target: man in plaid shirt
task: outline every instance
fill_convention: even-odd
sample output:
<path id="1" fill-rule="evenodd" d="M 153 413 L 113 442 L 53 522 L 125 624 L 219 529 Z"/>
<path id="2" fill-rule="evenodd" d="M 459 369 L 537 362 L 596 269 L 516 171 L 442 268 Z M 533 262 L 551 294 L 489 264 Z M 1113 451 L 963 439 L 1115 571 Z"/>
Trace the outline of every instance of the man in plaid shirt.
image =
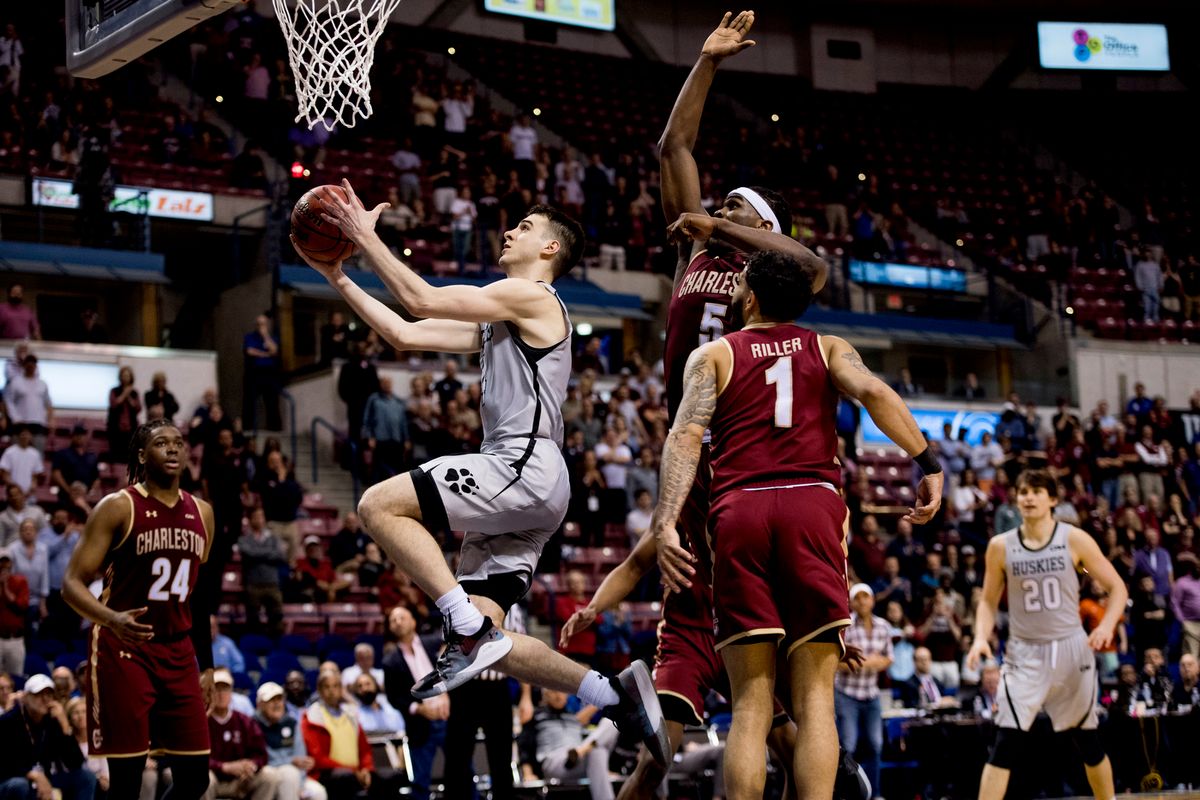
<path id="1" fill-rule="evenodd" d="M 860 762 L 871 782 L 876 798 L 881 797 L 880 776 L 880 757 L 883 741 L 883 728 L 879 695 L 878 676 L 889 668 L 893 659 L 891 627 L 886 620 L 873 615 L 874 593 L 868 585 L 860 582 L 851 587 L 850 596 L 854 616 L 852 624 L 843 635 L 846 645 L 860 648 L 863 654 L 863 665 L 857 673 L 852 673 L 845 661 L 840 665 L 836 680 L 836 711 L 838 732 L 842 747 L 851 754 L 855 753 L 861 732 L 867 739 L 870 753 Z"/>

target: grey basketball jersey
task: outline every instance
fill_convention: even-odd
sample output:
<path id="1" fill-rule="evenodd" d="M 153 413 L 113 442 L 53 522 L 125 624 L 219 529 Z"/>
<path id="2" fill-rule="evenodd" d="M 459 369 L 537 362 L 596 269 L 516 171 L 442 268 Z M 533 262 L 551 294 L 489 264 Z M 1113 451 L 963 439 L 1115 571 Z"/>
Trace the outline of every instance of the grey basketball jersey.
<path id="1" fill-rule="evenodd" d="M 572 326 L 565 306 L 549 283 L 539 282 L 560 304 L 567 332 L 563 340 L 547 348 L 536 348 L 521 340 L 517 326 L 510 322 L 484 323 L 481 327 L 481 379 L 482 397 L 480 410 L 484 437 L 480 451 L 487 453 L 518 448 L 531 451 L 536 439 L 548 439 L 561 446 L 564 432 L 561 408 L 565 399 L 572 366 L 571 341 Z"/>
<path id="2" fill-rule="evenodd" d="M 1049 543 L 1037 550 L 1032 550 L 1023 542 L 1020 527 L 1003 534 L 1006 559 L 1006 581 L 1010 631 L 1012 636 L 1029 641 L 1048 641 L 1077 636 L 1083 631 L 1079 611 L 1079 578 L 1068 547 L 1069 525 L 1057 523 Z"/>

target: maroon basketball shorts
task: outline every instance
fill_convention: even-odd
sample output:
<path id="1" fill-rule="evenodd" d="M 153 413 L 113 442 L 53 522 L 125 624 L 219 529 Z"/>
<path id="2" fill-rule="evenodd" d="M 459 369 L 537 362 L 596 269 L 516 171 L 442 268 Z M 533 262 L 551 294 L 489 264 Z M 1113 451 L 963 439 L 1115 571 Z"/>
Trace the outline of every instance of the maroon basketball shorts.
<path id="1" fill-rule="evenodd" d="M 841 497 L 826 484 L 745 487 L 729 491 L 714 499 L 709 524 L 714 550 L 714 592 L 716 650 L 735 643 L 749 643 L 766 639 L 782 641 L 789 654 L 794 647 L 812 640 L 840 641 L 839 629 L 850 625 L 845 552 L 843 548 L 843 526 L 847 509 Z"/>
<path id="2" fill-rule="evenodd" d="M 711 556 L 709 549 L 707 531 L 709 504 L 708 490 L 710 474 L 707 445 L 703 452 L 696 480 L 681 511 L 678 528 L 685 543 L 698 558 L 697 571 L 689 587 L 678 593 L 667 592 L 664 599 L 655 661 L 654 680 L 665 718 L 686 725 L 703 725 L 704 700 L 711 689 L 730 698 L 730 688 L 724 666 L 716 651 L 714 638 L 712 590 L 709 584 Z M 787 722 L 783 707 L 776 701 L 777 723 Z"/>
<path id="3" fill-rule="evenodd" d="M 149 754 L 205 755 L 210 752 L 208 722 L 193 645 L 188 635 L 164 641 L 125 643 L 106 627 L 95 626 L 91 635 L 87 693 L 90 755 L 113 757 L 128 757 Z"/>

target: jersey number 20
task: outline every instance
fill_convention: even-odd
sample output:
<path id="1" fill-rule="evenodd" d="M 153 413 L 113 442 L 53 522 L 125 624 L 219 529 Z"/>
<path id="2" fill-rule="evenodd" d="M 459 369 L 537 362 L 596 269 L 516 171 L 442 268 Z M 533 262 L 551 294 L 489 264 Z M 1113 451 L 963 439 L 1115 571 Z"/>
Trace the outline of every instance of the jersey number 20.
<path id="1" fill-rule="evenodd" d="M 190 573 L 190 560 L 181 561 L 172 581 L 172 566 L 170 560 L 166 558 L 156 558 L 152 564 L 151 571 L 158 578 L 151 587 L 148 596 L 151 601 L 169 601 L 171 595 L 176 595 L 180 602 L 186 602 L 189 593 Z"/>
<path id="2" fill-rule="evenodd" d="M 1049 576 L 1039 581 L 1034 578 L 1026 578 L 1020 583 L 1023 592 L 1025 611 L 1030 612 L 1038 612 L 1044 610 L 1053 610 L 1059 608 L 1062 602 L 1061 586 L 1058 577 Z"/>

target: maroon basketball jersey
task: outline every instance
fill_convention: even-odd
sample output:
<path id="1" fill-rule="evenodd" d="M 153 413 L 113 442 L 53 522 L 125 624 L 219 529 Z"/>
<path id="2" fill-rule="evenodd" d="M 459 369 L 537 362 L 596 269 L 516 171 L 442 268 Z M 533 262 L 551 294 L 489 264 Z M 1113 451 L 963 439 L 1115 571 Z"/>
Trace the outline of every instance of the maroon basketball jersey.
<path id="1" fill-rule="evenodd" d="M 838 396 L 820 348 L 818 334 L 792 323 L 734 332 L 723 338 L 733 353 L 732 373 L 718 400 L 710 427 L 712 434 L 712 497 L 738 487 L 782 485 L 806 482 L 825 482 L 841 488 L 841 473 L 837 464 L 836 409 Z"/>
<path id="2" fill-rule="evenodd" d="M 196 502 L 188 492 L 180 491 L 179 499 L 172 508 L 148 495 L 138 485 L 123 489 L 131 504 L 132 518 L 128 532 L 109 550 L 101 600 L 110 608 L 120 612 L 145 606 L 149 610 L 137 620 L 152 627 L 157 638 L 183 634 L 191 628 L 192 622 L 189 601 L 205 552 L 207 535 L 201 513 Z"/>
<path id="3" fill-rule="evenodd" d="M 688 357 L 700 345 L 719 339 L 724 335 L 725 319 L 737 278 L 744 266 L 746 256 L 738 251 L 726 257 L 713 257 L 706 251 L 702 251 L 692 259 L 675 289 L 668 308 L 664 357 L 664 370 L 667 382 L 666 393 L 670 420 L 672 424 L 682 395 L 683 374 Z"/>

